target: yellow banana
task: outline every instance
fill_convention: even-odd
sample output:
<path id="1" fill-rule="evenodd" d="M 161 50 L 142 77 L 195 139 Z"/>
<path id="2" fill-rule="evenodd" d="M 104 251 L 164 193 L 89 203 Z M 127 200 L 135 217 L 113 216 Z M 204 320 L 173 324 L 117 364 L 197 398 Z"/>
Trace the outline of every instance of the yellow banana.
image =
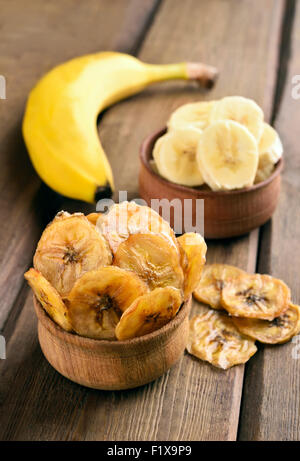
<path id="1" fill-rule="evenodd" d="M 57 66 L 44 76 L 30 92 L 23 121 L 23 135 L 32 162 L 37 172 L 47 185 L 63 195 L 89 202 L 93 202 L 102 196 L 110 195 L 113 185 L 112 171 L 104 151 L 99 141 L 96 123 L 99 112 L 116 102 L 140 91 L 151 83 L 171 79 L 197 79 L 203 86 L 208 86 L 214 82 L 216 75 L 216 69 L 199 63 L 184 63 L 165 65 L 156 65 L 146 64 L 129 55 L 113 52 L 102 52 L 76 58 Z"/>

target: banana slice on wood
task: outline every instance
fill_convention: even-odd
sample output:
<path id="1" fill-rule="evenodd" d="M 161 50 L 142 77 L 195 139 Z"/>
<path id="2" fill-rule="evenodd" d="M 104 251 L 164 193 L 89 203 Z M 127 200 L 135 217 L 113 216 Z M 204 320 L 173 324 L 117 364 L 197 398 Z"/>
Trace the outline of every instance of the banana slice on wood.
<path id="1" fill-rule="evenodd" d="M 184 294 L 186 299 L 191 294 L 198 285 L 201 278 L 202 271 L 205 264 L 207 247 L 205 242 L 203 238 L 200 234 L 196 233 L 186 233 L 181 236 L 177 238 L 180 245 L 181 245 L 187 256 L 187 264 L 184 270 L 185 279 L 184 284 Z"/>
<path id="2" fill-rule="evenodd" d="M 120 244 L 115 254 L 114 260 L 113 264 L 120 267 L 137 273 L 139 277 L 147 283 L 151 290 L 158 287 L 171 286 L 182 290 L 184 282 L 184 274 L 181 265 L 181 257 L 178 251 L 167 239 L 160 235 L 148 233 L 150 234 L 136 234 L 130 235 L 128 239 Z"/>
<path id="3" fill-rule="evenodd" d="M 137 298 L 127 310 L 123 314 L 116 328 L 116 333 L 117 339 L 122 340 L 130 339 L 136 337 L 142 336 L 157 330 L 174 318 L 179 309 L 182 302 L 180 291 L 172 287 L 166 287 L 164 288 L 157 288 L 151 292 Z"/>
<path id="4" fill-rule="evenodd" d="M 117 267 L 107 266 L 84 274 L 75 284 L 70 293 L 67 300 L 69 314 L 73 328 L 80 335 L 91 338 L 98 339 L 115 339 L 115 328 L 122 314 L 132 303 L 136 298 L 148 292 L 148 288 L 140 278 L 135 274 Z"/>
<path id="5" fill-rule="evenodd" d="M 199 283 L 193 293 L 194 297 L 199 301 L 209 305 L 213 308 L 218 310 L 223 309 L 221 302 L 221 293 L 224 286 L 233 279 L 236 278 L 245 273 L 245 272 L 238 268 L 234 266 L 223 264 L 216 264 L 205 265 L 203 269 L 201 279 Z"/>
<path id="6" fill-rule="evenodd" d="M 258 142 L 260 139 L 263 132 L 263 123 L 264 115 L 262 110 L 255 101 L 244 97 L 236 96 L 229 96 L 223 98 L 215 103 L 212 108 L 210 122 L 213 123 L 222 120 L 228 120 L 237 122 L 246 127 Z"/>
<path id="7" fill-rule="evenodd" d="M 188 352 L 202 360 L 206 361 L 219 368 L 227 369 L 235 365 L 247 362 L 252 355 L 257 351 L 254 341 L 250 338 L 240 333 L 234 324 L 231 318 L 225 313 L 215 311 L 205 307 L 199 307 L 198 312 L 190 321 L 190 333 L 187 348 Z"/>
<path id="8" fill-rule="evenodd" d="M 169 131 L 192 126 L 198 129 L 203 130 L 209 125 L 212 108 L 216 101 L 201 101 L 199 102 L 189 103 L 181 106 L 173 112 L 167 123 Z"/>
<path id="9" fill-rule="evenodd" d="M 101 266 L 111 264 L 112 260 L 111 252 L 105 239 L 83 214 L 77 213 L 72 215 L 60 213 L 46 228 L 43 233 L 38 244 L 34 257 L 34 267 L 41 272 L 46 279 L 50 282 L 62 297 L 67 296 L 77 279 L 84 273 L 98 268 Z"/>
<path id="10" fill-rule="evenodd" d="M 300 329 L 300 308 L 298 305 L 290 304 L 288 308 L 284 313 L 270 321 L 266 320 L 242 318 L 233 317 L 232 320 L 240 332 L 250 337 L 263 343 L 272 344 L 281 344 L 286 342 L 299 333 Z"/>
<path id="11" fill-rule="evenodd" d="M 69 317 L 67 308 L 59 294 L 53 286 L 43 277 L 41 273 L 36 270 L 32 268 L 23 275 L 28 282 L 34 293 L 36 297 L 50 317 L 62 328 L 67 331 L 72 331 L 71 323 Z"/>
<path id="12" fill-rule="evenodd" d="M 284 282 L 269 275 L 253 274 L 244 274 L 239 277 L 231 280 L 222 290 L 221 297 L 221 304 L 232 316 L 263 319 L 264 320 L 272 320 L 280 315 L 287 310 L 290 302 L 290 290 Z"/>

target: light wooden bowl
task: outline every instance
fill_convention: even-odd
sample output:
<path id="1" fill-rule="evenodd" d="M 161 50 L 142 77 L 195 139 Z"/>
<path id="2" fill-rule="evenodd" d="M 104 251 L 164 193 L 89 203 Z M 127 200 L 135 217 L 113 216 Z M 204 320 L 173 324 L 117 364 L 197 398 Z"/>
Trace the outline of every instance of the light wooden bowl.
<path id="1" fill-rule="evenodd" d="M 150 162 L 153 158 L 152 153 L 156 140 L 166 132 L 165 128 L 154 133 L 145 139 L 140 150 L 140 164 L 139 187 L 140 196 L 151 206 L 151 199 L 165 199 L 172 200 L 178 197 L 182 203 L 182 208 L 184 212 L 184 199 L 192 199 L 193 203 L 193 222 L 195 222 L 195 200 L 204 198 L 204 237 L 214 239 L 227 238 L 245 234 L 269 220 L 276 208 L 279 198 L 281 179 L 280 175 L 283 165 L 282 159 L 278 162 L 272 175 L 266 180 L 250 187 L 238 190 L 213 192 L 206 186 L 195 188 L 178 185 L 168 181 L 155 173 L 151 167 Z M 190 230 L 185 229 L 182 216 L 182 227 L 184 233 Z M 170 225 L 174 228 L 174 220 L 172 215 Z"/>
<path id="2" fill-rule="evenodd" d="M 77 383 L 92 388 L 106 390 L 117 390 L 133 388 L 153 381 L 169 369 L 183 354 L 188 338 L 189 324 L 188 317 L 191 305 L 191 299 L 184 303 L 175 318 L 159 330 L 145 336 L 124 341 L 94 340 L 64 331 L 49 317 L 34 296 L 34 305 L 38 320 L 38 335 L 41 348 L 46 358 L 53 367 L 64 376 Z"/>

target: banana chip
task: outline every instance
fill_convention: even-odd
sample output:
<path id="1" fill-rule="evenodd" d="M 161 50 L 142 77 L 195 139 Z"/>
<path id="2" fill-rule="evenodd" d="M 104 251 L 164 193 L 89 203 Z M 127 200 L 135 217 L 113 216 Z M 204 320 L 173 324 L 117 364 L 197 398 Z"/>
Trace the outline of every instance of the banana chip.
<path id="1" fill-rule="evenodd" d="M 214 263 L 216 264 L 205 265 L 202 272 L 202 276 L 200 281 L 193 293 L 194 297 L 199 301 L 209 305 L 213 308 L 218 310 L 223 308 L 221 304 L 221 295 L 222 289 L 227 283 L 245 273 L 245 272 L 240 269 L 236 267 L 224 264 L 218 264 Z"/>
<path id="2" fill-rule="evenodd" d="M 38 300 L 51 318 L 62 328 L 67 331 L 72 331 L 72 327 L 69 318 L 67 308 L 61 298 L 59 294 L 51 284 L 43 277 L 41 273 L 36 270 L 32 268 L 24 274 L 25 279 L 27 280 L 35 295 Z"/>
<path id="3" fill-rule="evenodd" d="M 272 321 L 256 319 L 238 318 L 231 318 L 240 332 L 250 337 L 263 343 L 272 344 L 279 344 L 287 342 L 294 336 L 298 334 L 300 330 L 300 308 L 298 305 L 290 304 L 288 309 L 278 317 L 274 318 Z"/>
<path id="4" fill-rule="evenodd" d="M 60 213 L 45 229 L 38 244 L 34 257 L 34 267 L 41 272 L 46 279 L 53 285 L 61 296 L 66 297 L 77 279 L 84 273 L 98 268 L 102 266 L 111 264 L 112 260 L 111 252 L 105 239 L 83 214 L 77 213 L 71 215 L 64 213 Z"/>
<path id="5" fill-rule="evenodd" d="M 86 214 L 86 218 L 94 225 L 100 228 L 101 230 L 101 225 L 104 218 L 104 214 L 102 213 L 101 213 L 94 212 L 87 215 Z"/>
<path id="6" fill-rule="evenodd" d="M 200 234 L 194 233 L 185 233 L 177 239 L 185 252 L 187 256 L 187 265 L 185 269 L 184 294 L 186 298 L 191 294 L 198 285 L 200 281 L 202 272 L 206 259 L 206 255 L 207 247 L 205 242 L 203 238 Z"/>
<path id="7" fill-rule="evenodd" d="M 122 314 L 132 303 L 136 298 L 148 292 L 148 288 L 140 278 L 135 274 L 117 267 L 108 266 L 84 274 L 75 284 L 70 293 L 67 301 L 71 322 L 74 329 L 80 335 L 96 339 L 115 339 L 115 328 Z"/>
<path id="8" fill-rule="evenodd" d="M 157 288 L 151 292 L 136 299 L 133 303 L 123 314 L 116 328 L 116 335 L 118 340 L 124 340 L 145 335 L 157 330 L 174 318 L 179 309 L 182 302 L 182 298 L 179 290 L 171 287 L 167 287 L 163 288 Z"/>
<path id="9" fill-rule="evenodd" d="M 199 313 L 190 320 L 190 331 L 187 349 L 189 353 L 222 369 L 227 369 L 235 365 L 247 362 L 250 358 L 257 350 L 254 341 L 248 337 L 240 333 L 234 324 L 231 318 L 224 313 L 215 311 L 205 307 L 199 307 Z"/>
<path id="10" fill-rule="evenodd" d="M 233 316 L 251 318 L 256 318 L 266 320 L 272 320 L 276 317 L 280 316 L 288 307 L 290 300 L 290 291 L 286 284 L 280 280 L 267 275 L 255 274 L 243 274 L 229 283 L 222 289 L 221 300 L 222 306 Z"/>
<path id="11" fill-rule="evenodd" d="M 135 234 L 130 236 L 127 240 L 120 244 L 116 252 L 114 259 L 114 264 L 124 269 L 128 269 L 137 273 L 139 277 L 147 283 L 151 290 L 158 287 L 172 286 L 179 289 L 183 289 L 184 279 L 184 274 L 181 266 L 180 255 L 176 248 L 172 245 L 163 236 L 154 234 Z"/>
<path id="12" fill-rule="evenodd" d="M 115 254 L 120 244 L 127 239 L 130 235 L 140 233 L 148 233 L 161 234 L 177 249 L 177 243 L 175 235 L 168 222 L 161 218 L 160 215 L 150 208 L 146 206 L 141 206 L 133 202 L 125 202 L 127 201 L 114 205 L 110 210 L 108 214 L 104 216 L 101 227 L 103 233 L 110 245 L 113 254 Z"/>

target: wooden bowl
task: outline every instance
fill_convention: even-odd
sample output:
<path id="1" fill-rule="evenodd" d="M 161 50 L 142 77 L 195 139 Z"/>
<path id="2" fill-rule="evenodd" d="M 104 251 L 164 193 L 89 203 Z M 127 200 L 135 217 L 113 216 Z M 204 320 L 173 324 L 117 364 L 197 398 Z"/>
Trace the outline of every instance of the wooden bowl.
<path id="1" fill-rule="evenodd" d="M 120 341 L 94 340 L 64 331 L 49 317 L 34 296 L 34 305 L 38 320 L 38 335 L 41 348 L 46 358 L 53 367 L 64 376 L 77 383 L 92 388 L 106 390 L 117 390 L 133 388 L 153 381 L 169 369 L 183 354 L 188 338 L 189 324 L 188 317 L 191 305 L 191 299 L 184 303 L 175 318 L 159 330 L 147 335 L 130 340 Z"/>
<path id="2" fill-rule="evenodd" d="M 185 229 L 183 220 L 184 212 L 184 199 L 191 199 L 193 206 L 193 222 L 195 222 L 196 199 L 204 199 L 204 237 L 214 239 L 227 238 L 245 234 L 269 220 L 276 208 L 279 198 L 281 179 L 280 175 L 283 165 L 282 158 L 276 165 L 274 171 L 268 179 L 250 187 L 231 191 L 212 191 L 206 186 L 194 188 L 175 184 L 159 176 L 151 167 L 150 162 L 153 158 L 152 153 L 156 140 L 166 132 L 165 128 L 154 133 L 145 139 L 140 150 L 140 163 L 139 186 L 140 197 L 151 207 L 151 199 L 164 199 L 172 200 L 178 197 L 182 203 L 182 231 L 187 233 L 190 229 Z M 172 214 L 170 225 L 174 228 L 174 220 Z"/>

